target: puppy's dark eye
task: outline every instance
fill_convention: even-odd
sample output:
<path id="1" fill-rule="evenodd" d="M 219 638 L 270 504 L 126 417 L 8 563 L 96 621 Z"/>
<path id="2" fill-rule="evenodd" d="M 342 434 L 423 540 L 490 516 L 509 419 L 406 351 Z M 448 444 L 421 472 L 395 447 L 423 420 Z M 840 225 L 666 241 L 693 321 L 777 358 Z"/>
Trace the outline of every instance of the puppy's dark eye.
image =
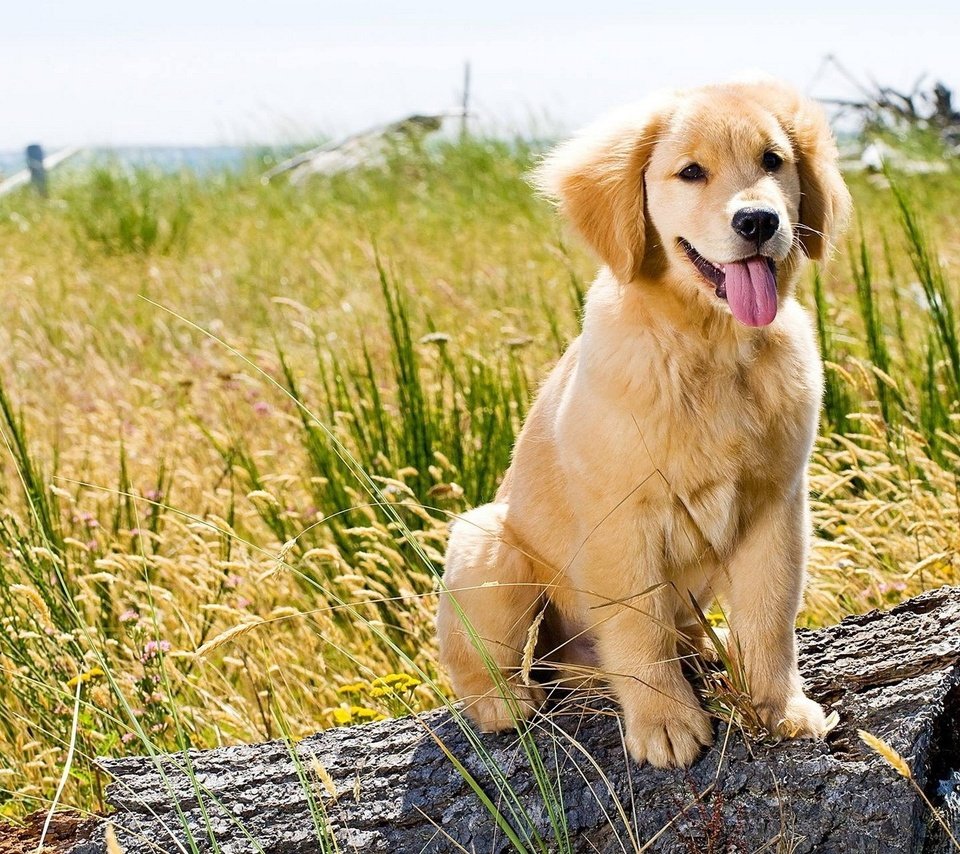
<path id="1" fill-rule="evenodd" d="M 772 151 L 769 151 L 763 154 L 762 160 L 763 168 L 768 171 L 776 171 L 782 165 L 783 161 L 781 157 L 776 153 Z"/>
<path id="2" fill-rule="evenodd" d="M 706 174 L 703 168 L 698 163 L 692 163 L 681 170 L 678 174 L 680 178 L 686 181 L 697 181 L 705 178 Z"/>

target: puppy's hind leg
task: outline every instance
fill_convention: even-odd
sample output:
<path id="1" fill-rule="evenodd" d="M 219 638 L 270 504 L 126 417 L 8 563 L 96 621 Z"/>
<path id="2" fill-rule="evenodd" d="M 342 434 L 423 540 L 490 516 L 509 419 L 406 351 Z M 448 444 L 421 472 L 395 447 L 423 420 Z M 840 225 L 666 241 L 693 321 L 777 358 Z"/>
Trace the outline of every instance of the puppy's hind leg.
<path id="1" fill-rule="evenodd" d="M 488 504 L 470 511 L 453 525 L 447 550 L 443 592 L 440 601 L 437 622 L 441 661 L 448 673 L 458 697 L 464 701 L 466 711 L 482 730 L 493 731 L 512 727 L 517 719 L 528 717 L 544 700 L 544 691 L 539 685 L 523 685 L 519 673 L 529 629 L 541 604 L 542 591 L 536 583 L 529 558 L 510 542 L 504 523 L 507 508 L 506 504 Z"/>

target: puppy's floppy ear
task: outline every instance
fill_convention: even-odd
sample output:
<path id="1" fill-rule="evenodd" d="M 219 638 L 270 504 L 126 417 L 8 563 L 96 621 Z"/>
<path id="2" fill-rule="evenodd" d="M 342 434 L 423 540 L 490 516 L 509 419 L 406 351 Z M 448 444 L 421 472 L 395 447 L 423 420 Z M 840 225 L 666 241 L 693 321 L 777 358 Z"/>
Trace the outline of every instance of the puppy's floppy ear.
<path id="1" fill-rule="evenodd" d="M 667 121 L 668 99 L 660 99 L 621 112 L 588 128 L 550 153 L 533 174 L 534 184 L 543 194 L 557 202 L 561 211 L 622 283 L 627 283 L 638 277 L 645 249 L 644 192 L 644 171 L 654 146 Z"/>
<path id="2" fill-rule="evenodd" d="M 828 256 L 832 246 L 846 226 L 851 213 L 852 201 L 840 171 L 837 146 L 823 110 L 814 102 L 784 87 L 781 100 L 776 111 L 792 143 L 797 158 L 801 195 L 799 216 L 798 239 L 805 254 L 811 259 L 822 260 Z"/>

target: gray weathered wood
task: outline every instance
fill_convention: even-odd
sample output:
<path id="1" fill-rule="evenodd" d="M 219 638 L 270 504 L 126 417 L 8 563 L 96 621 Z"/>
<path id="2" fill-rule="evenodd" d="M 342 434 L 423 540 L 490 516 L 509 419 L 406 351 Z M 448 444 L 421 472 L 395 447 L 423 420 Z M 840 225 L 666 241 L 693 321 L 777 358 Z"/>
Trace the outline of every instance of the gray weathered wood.
<path id="1" fill-rule="evenodd" d="M 950 851 L 948 842 L 913 789 L 861 743 L 856 734 L 860 727 L 884 738 L 910 762 L 917 780 L 939 805 L 946 801 L 956 829 L 960 824 L 960 796 L 941 782 L 960 772 L 960 589 L 944 588 L 909 601 L 888 612 L 873 612 L 817 632 L 800 631 L 801 666 L 811 695 L 840 713 L 840 723 L 825 742 L 753 743 L 719 725 L 717 744 L 689 770 L 664 771 L 638 767 L 625 759 L 616 714 L 555 711 L 535 739 L 560 784 L 570 841 L 566 848 L 554 841 L 544 803 L 514 734 L 482 736 L 483 744 L 506 776 L 546 848 L 527 842 L 528 851 L 630 852 L 642 849 L 661 852 L 927 852 Z M 312 795 L 326 810 L 341 852 L 497 852 L 515 850 L 444 751 L 457 757 L 509 818 L 510 806 L 497 795 L 489 773 L 450 714 L 440 710 L 416 717 L 323 732 L 302 741 L 297 748 L 306 765 L 315 757 L 336 781 L 336 801 L 317 783 Z M 171 804 L 177 799 L 200 851 L 212 851 L 211 832 L 224 854 L 253 851 L 280 854 L 321 851 L 302 786 L 285 744 L 275 742 L 192 753 L 190 760 L 206 794 L 202 796 L 211 829 L 205 830 L 196 792 L 181 771 L 182 757 L 165 757 L 166 784 L 149 758 L 106 759 L 102 764 L 116 778 L 109 790 L 121 841 L 129 852 L 190 850 Z M 73 854 L 103 854 L 101 825 Z M 524 821 L 511 821 L 523 838 Z M 551 725 L 563 734 L 550 736 Z"/>
<path id="2" fill-rule="evenodd" d="M 435 114 L 415 114 L 399 120 L 371 128 L 302 152 L 275 165 L 261 176 L 261 183 L 265 185 L 281 174 L 289 173 L 292 182 L 297 183 L 312 175 L 333 175 L 363 166 L 375 166 L 382 163 L 384 154 L 391 142 L 400 139 L 405 135 L 430 133 L 439 129 L 446 118 L 460 116 L 459 112 L 444 112 Z"/>

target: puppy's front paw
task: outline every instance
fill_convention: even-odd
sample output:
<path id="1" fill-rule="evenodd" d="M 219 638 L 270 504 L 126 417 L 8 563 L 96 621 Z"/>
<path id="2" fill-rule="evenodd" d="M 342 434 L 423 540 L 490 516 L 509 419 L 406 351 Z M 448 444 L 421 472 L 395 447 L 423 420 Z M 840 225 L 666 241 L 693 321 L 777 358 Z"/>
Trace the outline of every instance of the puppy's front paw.
<path id="1" fill-rule="evenodd" d="M 827 719 L 821 706 L 800 692 L 789 697 L 784 703 L 760 703 L 755 706 L 770 734 L 784 738 L 805 738 L 822 739 L 828 731 Z"/>
<path id="2" fill-rule="evenodd" d="M 673 702 L 665 707 L 654 710 L 648 715 L 644 715 L 643 710 L 633 712 L 627 722 L 626 743 L 632 758 L 640 764 L 647 762 L 656 767 L 667 768 L 691 765 L 704 748 L 713 743 L 713 730 L 708 716 L 702 709 Z"/>
<path id="3" fill-rule="evenodd" d="M 545 691 L 538 685 L 525 685 L 507 684 L 502 690 L 512 692 L 512 697 L 504 698 L 500 689 L 495 689 L 483 696 L 465 699 L 465 711 L 482 732 L 493 732 L 513 728 L 519 720 L 526 720 L 545 702 Z"/>

